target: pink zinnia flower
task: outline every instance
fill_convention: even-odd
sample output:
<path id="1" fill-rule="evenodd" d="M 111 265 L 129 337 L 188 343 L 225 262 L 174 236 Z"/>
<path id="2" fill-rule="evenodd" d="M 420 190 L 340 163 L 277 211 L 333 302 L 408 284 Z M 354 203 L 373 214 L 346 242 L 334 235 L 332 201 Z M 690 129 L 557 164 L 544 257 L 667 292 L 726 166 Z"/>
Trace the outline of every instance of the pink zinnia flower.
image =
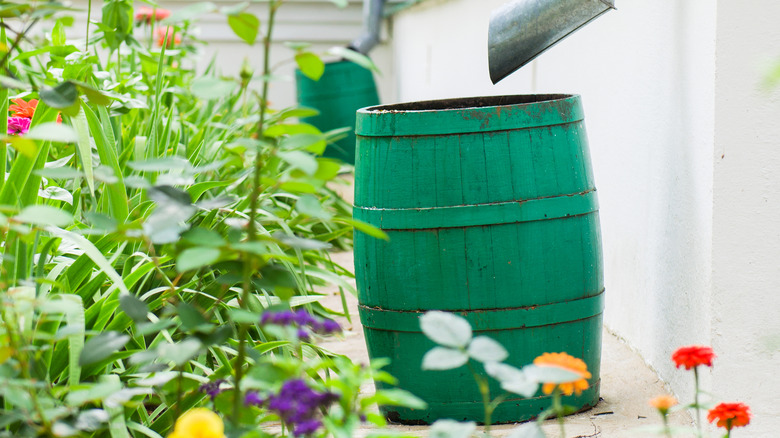
<path id="1" fill-rule="evenodd" d="M 8 128 L 7 133 L 8 135 L 19 134 L 25 134 L 29 131 L 31 119 L 23 117 L 8 117 Z"/>
<path id="2" fill-rule="evenodd" d="M 140 6 L 137 10 L 134 17 L 136 22 L 144 22 L 150 25 L 153 19 L 158 22 L 170 16 L 170 11 L 166 9 L 162 8 L 152 8 L 144 6 Z"/>

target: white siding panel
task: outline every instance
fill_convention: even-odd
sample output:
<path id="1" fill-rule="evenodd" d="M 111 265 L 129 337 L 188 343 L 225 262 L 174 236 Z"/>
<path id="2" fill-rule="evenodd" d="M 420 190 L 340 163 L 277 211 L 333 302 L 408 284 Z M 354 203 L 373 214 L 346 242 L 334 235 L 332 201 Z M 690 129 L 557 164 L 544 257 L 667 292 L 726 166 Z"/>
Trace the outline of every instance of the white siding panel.
<path id="1" fill-rule="evenodd" d="M 295 101 L 294 62 L 290 62 L 294 54 L 283 42 L 312 42 L 311 50 L 321 53 L 334 46 L 345 46 L 362 32 L 362 2 L 351 0 L 346 8 L 340 8 L 327 0 L 287 0 L 277 13 L 271 56 L 272 65 L 278 66 L 274 73 L 282 79 L 272 84 L 270 100 L 276 109 L 293 105 Z M 210 44 L 203 48 L 197 63 L 198 69 L 203 69 L 215 56 L 221 74 L 231 76 L 237 75 L 245 58 L 258 73 L 261 69 L 262 55 L 261 36 L 258 37 L 258 43 L 251 47 L 238 38 L 230 28 L 224 16 L 215 13 L 204 15 L 195 28 L 195 35 Z M 381 71 L 382 75 L 375 75 L 380 96 L 383 102 L 395 101 L 395 84 L 392 79 L 393 61 L 388 41 L 388 29 L 389 21 L 385 20 L 380 44 L 371 52 L 371 56 Z M 86 21 L 86 12 L 78 15 L 76 22 L 68 31 L 70 37 L 83 38 Z M 265 3 L 255 3 L 250 5 L 249 11 L 257 15 L 261 22 L 261 34 L 267 23 L 267 11 Z M 159 1 L 161 7 L 175 11 L 194 3 L 184 0 Z M 93 19 L 100 17 L 102 2 L 92 1 Z M 214 0 L 219 7 L 236 5 L 235 1 Z M 74 6 L 86 10 L 87 0 L 74 0 Z"/>

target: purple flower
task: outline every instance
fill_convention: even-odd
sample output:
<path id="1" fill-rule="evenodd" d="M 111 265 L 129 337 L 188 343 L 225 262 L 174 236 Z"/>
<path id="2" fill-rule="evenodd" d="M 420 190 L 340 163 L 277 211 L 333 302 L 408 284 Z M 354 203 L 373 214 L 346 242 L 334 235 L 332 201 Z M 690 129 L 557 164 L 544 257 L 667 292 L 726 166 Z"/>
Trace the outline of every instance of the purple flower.
<path id="1" fill-rule="evenodd" d="M 299 326 L 309 326 L 317 322 L 315 318 L 304 309 L 300 309 L 295 312 L 294 317 L 295 322 Z"/>
<path id="2" fill-rule="evenodd" d="M 267 397 L 267 408 L 277 413 L 282 420 L 296 436 L 308 435 L 313 433 L 323 424 L 317 417 L 320 410 L 326 408 L 339 399 L 339 395 L 329 392 L 319 392 L 311 388 L 302 379 L 294 379 L 284 382 L 278 393 Z"/>
<path id="3" fill-rule="evenodd" d="M 265 403 L 265 400 L 260 396 L 258 392 L 254 391 L 246 392 L 244 403 L 247 406 L 259 406 Z"/>
<path id="4" fill-rule="evenodd" d="M 217 395 L 224 391 L 220 388 L 220 384 L 227 382 L 223 379 L 217 379 L 217 380 L 203 384 L 199 387 L 199 391 L 205 393 L 210 396 L 210 397 L 213 402 Z"/>
<path id="5" fill-rule="evenodd" d="M 268 409 L 276 411 L 283 417 L 288 416 L 291 411 L 295 408 L 294 400 L 280 396 L 270 396 L 268 404 Z"/>
<path id="6" fill-rule="evenodd" d="M 304 328 L 299 328 L 297 332 L 297 335 L 300 341 L 309 341 L 310 339 L 310 334 L 308 330 Z"/>
<path id="7" fill-rule="evenodd" d="M 304 394 L 308 393 L 312 391 L 304 381 L 300 379 L 293 379 L 285 382 L 282 386 L 280 390 L 279 395 L 283 397 L 297 398 Z"/>
<path id="8" fill-rule="evenodd" d="M 341 331 L 341 327 L 340 326 L 336 321 L 328 319 L 322 320 L 321 331 L 326 334 L 339 332 Z"/>
<path id="9" fill-rule="evenodd" d="M 339 395 L 331 392 L 324 392 L 322 393 L 315 393 L 313 399 L 316 403 L 316 405 L 321 406 L 327 406 L 339 399 Z"/>
<path id="10" fill-rule="evenodd" d="M 320 420 L 316 419 L 310 419 L 299 422 L 292 427 L 292 431 L 295 436 L 299 436 L 308 435 L 314 433 L 322 424 Z"/>
<path id="11" fill-rule="evenodd" d="M 285 326 L 289 325 L 295 321 L 295 315 L 290 311 L 282 311 L 280 312 L 267 312 L 262 315 L 261 320 L 261 324 L 273 324 Z"/>
<path id="12" fill-rule="evenodd" d="M 7 133 L 8 135 L 21 134 L 25 134 L 29 131 L 31 119 L 24 117 L 8 117 L 8 126 Z"/>
<path id="13" fill-rule="evenodd" d="M 317 318 L 302 309 L 296 311 L 264 312 L 260 320 L 261 324 L 273 324 L 285 326 L 294 325 L 298 327 L 298 337 L 302 340 L 308 340 L 310 336 L 310 332 L 306 331 L 307 328 L 314 332 L 322 334 L 330 334 L 340 332 L 342 327 L 334 320 Z"/>

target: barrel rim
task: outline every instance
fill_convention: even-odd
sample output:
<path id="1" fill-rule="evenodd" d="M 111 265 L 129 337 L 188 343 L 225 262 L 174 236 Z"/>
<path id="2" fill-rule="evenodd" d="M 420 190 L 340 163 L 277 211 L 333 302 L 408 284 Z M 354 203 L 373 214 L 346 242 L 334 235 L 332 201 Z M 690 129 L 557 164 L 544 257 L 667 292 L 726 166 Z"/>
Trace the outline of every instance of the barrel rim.
<path id="1" fill-rule="evenodd" d="M 455 111 L 492 108 L 525 106 L 581 98 L 578 94 L 559 93 L 561 94 L 534 94 L 500 95 L 478 96 L 417 101 L 410 101 L 391 104 L 378 105 L 359 109 L 358 112 L 364 114 L 374 114 L 386 112 L 425 113 L 430 112 Z"/>
<path id="2" fill-rule="evenodd" d="M 434 100 L 365 107 L 357 110 L 355 132 L 358 139 L 359 150 L 361 137 L 391 137 L 424 136 L 478 133 L 535 128 L 581 122 L 584 118 L 580 96 L 576 94 L 530 94 L 522 95 L 488 96 Z"/>

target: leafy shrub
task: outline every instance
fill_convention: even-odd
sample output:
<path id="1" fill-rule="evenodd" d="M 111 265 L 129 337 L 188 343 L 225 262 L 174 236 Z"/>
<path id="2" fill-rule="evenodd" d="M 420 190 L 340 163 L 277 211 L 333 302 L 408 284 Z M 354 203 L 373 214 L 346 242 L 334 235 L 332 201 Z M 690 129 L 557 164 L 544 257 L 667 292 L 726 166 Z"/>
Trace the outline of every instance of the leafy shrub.
<path id="1" fill-rule="evenodd" d="M 217 10 L 211 3 L 196 3 L 172 14 L 136 9 L 129 0 L 107 0 L 84 41 L 67 40 L 64 29 L 73 23 L 72 10 L 57 1 L 0 3 L 0 111 L 13 111 L 9 119 L 0 116 L 0 129 L 8 133 L 0 145 L 0 202 L 2 313 L 0 328 L 0 395 L 3 405 L 0 436 L 63 436 L 160 437 L 171 431 L 177 417 L 195 407 L 211 404 L 231 419 L 226 428 L 233 437 L 273 417 L 272 410 L 245 404 L 246 390 L 271 389 L 294 377 L 337 390 L 340 408 L 324 418 L 326 429 L 351 428 L 372 402 L 357 404 L 356 387 L 334 383 L 331 372 L 351 373 L 356 383 L 381 374 L 375 366 L 364 370 L 316 346 L 315 332 L 291 333 L 261 322 L 263 312 L 297 308 L 319 321 L 333 312 L 320 305 L 315 286 L 334 283 L 345 294 L 353 291 L 343 279 L 350 272 L 329 260 L 328 249 L 350 247 L 353 226 L 381 238 L 379 231 L 351 219 L 349 206 L 327 186 L 341 171 L 341 163 L 319 156 L 339 132 L 324 133 L 296 119 L 315 113 L 306 107 L 274 110 L 267 105 L 270 71 L 267 57 L 275 13 L 284 1 L 271 0 L 263 38 L 258 18 L 246 11 L 246 4 L 221 9 L 233 31 L 250 45 L 262 40 L 266 54 L 263 72 L 256 74 L 245 67 L 238 78 L 221 77 L 212 63 L 203 76 L 195 74 L 193 58 L 197 41 L 191 33 L 199 15 Z M 315 76 L 323 61 L 302 47 L 295 57 L 304 73 Z M 413 400 L 387 396 L 385 401 L 403 403 Z M 270 381 L 258 370 L 276 370 Z M 42 37 L 36 29 L 51 29 Z"/>

